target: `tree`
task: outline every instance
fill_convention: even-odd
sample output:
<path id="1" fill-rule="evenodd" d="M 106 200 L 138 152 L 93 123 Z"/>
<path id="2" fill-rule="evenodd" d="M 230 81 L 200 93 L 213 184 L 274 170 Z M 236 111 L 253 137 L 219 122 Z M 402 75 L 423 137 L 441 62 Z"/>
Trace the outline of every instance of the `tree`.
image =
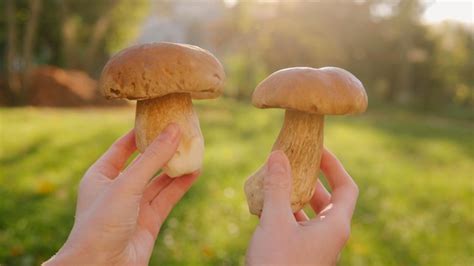
<path id="1" fill-rule="evenodd" d="M 15 21 L 16 8 L 14 0 L 6 0 L 5 5 L 6 5 L 5 12 L 6 10 L 5 18 L 6 16 L 7 32 L 6 57 L 6 61 L 5 66 L 7 74 L 6 75 L 7 85 L 11 90 L 5 90 L 5 96 L 9 98 L 7 101 L 14 102 L 16 97 L 20 92 L 21 88 L 21 85 L 17 76 L 15 73 L 16 48 L 17 38 L 17 29 Z"/>
<path id="2" fill-rule="evenodd" d="M 23 57 L 22 69 L 22 83 L 23 91 L 21 94 L 22 101 L 25 102 L 25 98 L 28 93 L 29 87 L 30 86 L 28 78 L 31 70 L 32 64 L 33 49 L 35 44 L 35 39 L 37 31 L 38 21 L 39 15 L 41 11 L 41 7 L 42 3 L 41 0 L 29 0 L 29 7 L 30 13 L 27 22 L 25 32 L 25 36 L 23 42 L 23 51 L 22 53 Z"/>
<path id="3" fill-rule="evenodd" d="M 91 76 L 97 76 L 101 67 L 111 54 L 121 48 L 135 36 L 138 24 L 144 16 L 148 4 L 148 0 L 83 0 L 79 1 L 67 0 L 6 0 L 0 1 L 0 5 L 5 7 L 5 23 L 0 24 L 0 33 L 5 33 L 6 37 L 0 36 L 0 47 L 5 47 L 5 64 L 0 66 L 5 70 L 7 85 L 2 87 L 2 95 L 6 95 L 12 104 L 25 104 L 28 92 L 28 76 L 34 64 L 48 64 L 87 71 Z"/>
<path id="4" fill-rule="evenodd" d="M 6 57 L 6 64 L 7 74 L 6 78 L 9 89 L 5 93 L 13 103 L 25 103 L 28 90 L 28 75 L 31 69 L 33 49 L 35 44 L 35 37 L 37 29 L 39 14 L 41 10 L 41 0 L 29 0 L 27 6 L 30 12 L 26 20 L 26 28 L 23 40 L 22 41 L 22 52 L 21 57 L 18 53 L 17 26 L 16 18 L 17 14 L 16 2 L 12 0 L 7 0 L 6 2 L 7 34 Z"/>

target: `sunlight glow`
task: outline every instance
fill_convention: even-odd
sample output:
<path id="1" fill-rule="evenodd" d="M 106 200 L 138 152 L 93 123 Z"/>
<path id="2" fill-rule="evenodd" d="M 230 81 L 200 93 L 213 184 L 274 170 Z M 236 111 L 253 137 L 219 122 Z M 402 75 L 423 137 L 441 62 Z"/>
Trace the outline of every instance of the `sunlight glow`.
<path id="1" fill-rule="evenodd" d="M 229 7 L 231 7 L 235 5 L 236 5 L 238 0 L 224 0 L 224 4 Z"/>
<path id="2" fill-rule="evenodd" d="M 427 7 L 423 15 L 423 19 L 428 23 L 437 23 L 441 22 L 445 20 L 453 20 L 464 23 L 474 24 L 474 0 L 426 0 Z"/>

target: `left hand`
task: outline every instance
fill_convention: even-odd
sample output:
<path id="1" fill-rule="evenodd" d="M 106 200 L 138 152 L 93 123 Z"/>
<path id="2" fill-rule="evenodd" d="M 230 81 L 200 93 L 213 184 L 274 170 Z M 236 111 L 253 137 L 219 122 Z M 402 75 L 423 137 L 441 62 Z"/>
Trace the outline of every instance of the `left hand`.
<path id="1" fill-rule="evenodd" d="M 149 261 L 155 242 L 161 226 L 174 206 L 186 192 L 197 178 L 200 173 L 194 173 L 173 179 L 164 174 L 150 180 L 153 175 L 163 167 L 174 154 L 179 143 L 180 133 L 177 125 L 170 124 L 154 142 L 125 169 L 123 169 L 127 160 L 136 149 L 133 130 L 115 142 L 101 158 L 91 166 L 81 181 L 79 188 L 76 214 L 73 228 L 66 242 L 57 254 L 43 265 L 147 265 Z"/>

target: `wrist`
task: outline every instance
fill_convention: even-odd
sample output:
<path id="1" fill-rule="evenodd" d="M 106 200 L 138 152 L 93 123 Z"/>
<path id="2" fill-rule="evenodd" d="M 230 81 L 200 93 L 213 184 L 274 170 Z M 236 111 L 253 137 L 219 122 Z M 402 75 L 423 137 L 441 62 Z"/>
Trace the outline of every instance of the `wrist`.
<path id="1" fill-rule="evenodd" d="M 68 247 L 65 245 L 52 257 L 47 261 L 42 264 L 42 266 L 77 265 L 85 265 L 83 264 L 91 265 L 95 265 L 95 264 L 99 265 L 99 263 L 93 263 L 93 261 L 99 261 L 94 259 L 94 256 L 88 252 L 81 252 L 81 249 Z"/>
<path id="2" fill-rule="evenodd" d="M 53 266 L 66 265 L 70 265 L 78 262 L 75 258 L 77 257 L 70 252 L 69 251 L 65 251 L 61 249 L 52 257 L 41 265 L 44 266 Z"/>
<path id="3" fill-rule="evenodd" d="M 86 265 L 90 266 L 95 265 L 109 265 L 113 264 L 115 265 L 118 263 L 111 263 L 110 257 L 105 256 L 104 253 L 98 253 L 86 248 L 74 247 L 65 244 L 56 254 L 47 261 L 42 264 L 42 266 L 47 266 L 80 265 Z"/>

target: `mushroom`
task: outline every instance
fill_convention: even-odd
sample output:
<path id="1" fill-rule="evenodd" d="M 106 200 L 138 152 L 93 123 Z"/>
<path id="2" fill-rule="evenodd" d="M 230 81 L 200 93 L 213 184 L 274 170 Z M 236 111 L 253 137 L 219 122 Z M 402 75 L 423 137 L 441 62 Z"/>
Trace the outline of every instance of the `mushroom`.
<path id="1" fill-rule="evenodd" d="M 282 108 L 286 109 L 283 126 L 276 141 L 273 146 L 272 150 L 282 150 L 288 157 L 292 170 L 292 180 L 291 207 L 293 212 L 299 211 L 311 198 L 314 192 L 318 176 L 323 144 L 323 137 L 324 115 L 335 115 L 352 114 L 364 112 L 367 106 L 367 95 L 361 82 L 353 75 L 347 71 L 336 67 L 326 67 L 318 69 L 306 67 L 297 67 L 280 70 L 272 74 L 260 83 L 255 90 L 252 97 L 252 104 L 259 108 Z M 248 178 L 244 187 L 249 207 L 251 214 L 260 215 L 263 207 L 263 183 L 265 167 L 261 167 L 258 171 Z"/>
<path id="2" fill-rule="evenodd" d="M 118 53 L 109 60 L 103 69 L 100 80 L 100 89 L 103 95 L 109 99 L 124 98 L 138 101 L 136 106 L 135 129 L 136 144 L 139 151 L 143 152 L 159 133 L 170 123 L 176 123 L 182 131 L 181 140 L 176 153 L 164 168 L 164 172 L 171 177 L 176 177 L 199 170 L 202 165 L 204 149 L 204 142 L 197 115 L 192 104 L 192 99 L 205 99 L 216 98 L 222 93 L 225 75 L 222 65 L 211 53 L 196 46 L 162 42 L 164 43 L 152 43 L 133 46 Z"/>

